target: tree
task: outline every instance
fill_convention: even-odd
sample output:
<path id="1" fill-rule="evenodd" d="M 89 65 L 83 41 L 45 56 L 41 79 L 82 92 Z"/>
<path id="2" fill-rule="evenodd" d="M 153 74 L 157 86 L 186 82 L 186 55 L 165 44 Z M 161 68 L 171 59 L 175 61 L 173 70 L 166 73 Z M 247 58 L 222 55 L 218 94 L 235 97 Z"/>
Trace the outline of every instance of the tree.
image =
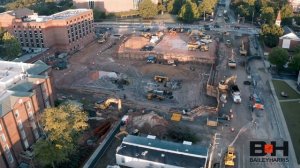
<path id="1" fill-rule="evenodd" d="M 96 22 L 101 21 L 106 18 L 106 17 L 105 13 L 97 9 L 93 9 L 93 15 L 94 19 Z"/>
<path id="2" fill-rule="evenodd" d="M 152 18 L 157 15 L 158 11 L 157 6 L 150 0 L 143 0 L 139 5 L 139 13 L 141 17 L 147 19 Z"/>
<path id="3" fill-rule="evenodd" d="M 280 27 L 276 25 L 269 25 L 265 24 L 263 25 L 262 25 L 261 29 L 262 33 L 261 34 L 263 38 L 264 42 L 267 46 L 272 48 L 276 46 L 277 46 L 277 45 L 279 41 L 279 37 L 283 35 L 283 29 Z"/>
<path id="4" fill-rule="evenodd" d="M 268 58 L 268 59 L 272 64 L 276 65 L 277 69 L 280 70 L 281 70 L 286 63 L 287 63 L 288 59 L 288 53 L 285 49 L 279 48 L 278 47 L 273 49 L 272 50 L 269 55 Z"/>
<path id="5" fill-rule="evenodd" d="M 275 20 L 275 15 L 273 7 L 263 7 L 261 10 L 261 19 L 265 21 L 265 22 L 269 24 L 273 24 Z"/>
<path id="6" fill-rule="evenodd" d="M 293 16 L 293 7 L 289 4 L 287 4 L 283 6 L 281 10 L 281 15 L 282 19 L 288 18 Z"/>
<path id="7" fill-rule="evenodd" d="M 197 4 L 192 2 L 191 0 L 187 0 L 185 4 L 182 7 L 179 13 L 179 16 L 178 17 L 182 20 L 187 23 L 191 23 L 196 20 L 199 19 L 200 14 L 199 13 L 198 9 L 197 8 Z"/>
<path id="8" fill-rule="evenodd" d="M 53 167 L 55 163 L 59 163 L 67 160 L 69 155 L 73 153 L 76 149 L 77 145 L 76 144 L 80 133 L 88 127 L 87 120 L 88 120 L 87 115 L 79 106 L 72 104 L 65 104 L 67 105 L 62 105 L 58 107 L 53 108 L 49 108 L 45 110 L 41 117 L 41 122 L 44 131 L 48 138 L 41 140 L 35 145 L 34 150 L 35 158 L 37 162 L 45 166 L 52 164 Z"/>
<path id="9" fill-rule="evenodd" d="M 165 10 L 166 10 L 164 5 L 162 3 L 158 3 L 157 8 L 158 12 L 162 14 L 163 14 Z"/>
<path id="10" fill-rule="evenodd" d="M 167 11 L 172 14 L 178 15 L 179 12 L 183 4 L 183 1 L 181 0 L 170 0 L 167 5 Z"/>
<path id="11" fill-rule="evenodd" d="M 290 64 L 289 63 L 289 67 L 290 67 L 295 70 L 298 71 L 300 70 L 300 52 L 297 53 L 297 54 L 292 57 L 292 60 Z"/>
<path id="12" fill-rule="evenodd" d="M 9 57 L 7 58 L 9 59 L 13 59 L 17 57 L 21 52 L 21 48 L 20 44 L 17 39 L 8 32 L 5 32 L 3 35 L 2 39 L 4 51 L 5 56 Z"/>

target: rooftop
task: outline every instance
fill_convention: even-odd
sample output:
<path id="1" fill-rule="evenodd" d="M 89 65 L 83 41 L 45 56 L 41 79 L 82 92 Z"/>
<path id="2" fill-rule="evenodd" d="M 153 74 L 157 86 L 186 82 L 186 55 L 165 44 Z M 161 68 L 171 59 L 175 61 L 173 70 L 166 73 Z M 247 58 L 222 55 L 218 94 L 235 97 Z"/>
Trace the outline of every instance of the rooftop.
<path id="1" fill-rule="evenodd" d="M 32 95 L 31 89 L 32 91 L 33 82 L 37 80 L 37 77 L 44 77 L 45 75 L 40 76 L 44 72 L 50 67 L 41 61 L 37 61 L 36 63 L 32 64 L 24 63 L 20 62 L 0 61 L 0 116 L 4 115 L 7 112 L 11 110 L 11 109 L 18 97 L 24 97 Z"/>
<path id="2" fill-rule="evenodd" d="M 208 149 L 207 148 L 195 145 L 189 145 L 160 140 L 147 138 L 148 137 L 142 137 L 129 135 L 124 138 L 122 144 L 117 150 L 117 154 L 125 156 L 133 157 L 151 161 L 170 165 L 184 167 L 203 167 L 205 166 L 208 153 Z"/>

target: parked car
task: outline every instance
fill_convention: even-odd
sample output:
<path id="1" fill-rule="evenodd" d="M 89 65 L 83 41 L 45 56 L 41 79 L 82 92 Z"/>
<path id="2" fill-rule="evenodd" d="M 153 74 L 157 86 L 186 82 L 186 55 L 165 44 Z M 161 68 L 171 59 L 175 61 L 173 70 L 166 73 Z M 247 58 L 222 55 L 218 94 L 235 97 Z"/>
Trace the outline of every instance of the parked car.
<path id="1" fill-rule="evenodd" d="M 142 51 L 152 51 L 154 47 L 155 46 L 147 45 L 143 47 L 139 50 Z"/>
<path id="2" fill-rule="evenodd" d="M 156 63 L 157 60 L 155 56 L 148 56 L 147 59 L 147 63 Z"/>

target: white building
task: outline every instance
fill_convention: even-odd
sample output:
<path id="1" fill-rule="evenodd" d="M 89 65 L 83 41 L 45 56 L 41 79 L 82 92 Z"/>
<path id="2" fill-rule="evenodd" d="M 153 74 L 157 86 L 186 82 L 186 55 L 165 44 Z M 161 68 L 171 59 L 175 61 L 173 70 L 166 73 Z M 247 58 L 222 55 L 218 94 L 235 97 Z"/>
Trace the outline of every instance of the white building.
<path id="1" fill-rule="evenodd" d="M 299 12 L 300 10 L 300 0 L 288 0 L 288 2 L 292 5 L 294 12 Z"/>
<path id="2" fill-rule="evenodd" d="M 142 137 L 138 136 L 129 135 L 124 138 L 121 145 L 117 148 L 116 157 L 116 161 L 118 165 L 134 168 L 145 168 L 149 167 L 170 168 L 182 168 L 186 167 L 205 168 L 207 160 L 208 154 L 208 148 L 195 145 L 192 145 L 188 143 L 180 144 L 182 143 L 177 143 L 155 139 L 155 136 Z"/>
<path id="3" fill-rule="evenodd" d="M 284 33 L 283 36 L 279 37 L 279 45 L 281 48 L 290 49 L 291 49 L 300 45 L 300 39 L 295 33 L 295 32 L 288 27 L 286 26 L 284 26 L 283 29 L 284 29 Z"/>

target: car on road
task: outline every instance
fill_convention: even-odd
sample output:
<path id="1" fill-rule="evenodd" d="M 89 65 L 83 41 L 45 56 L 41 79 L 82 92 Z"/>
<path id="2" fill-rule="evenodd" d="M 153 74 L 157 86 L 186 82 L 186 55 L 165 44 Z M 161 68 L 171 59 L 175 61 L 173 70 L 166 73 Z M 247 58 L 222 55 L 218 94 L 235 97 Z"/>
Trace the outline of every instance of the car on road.
<path id="1" fill-rule="evenodd" d="M 208 25 L 204 25 L 204 29 L 208 31 L 210 30 L 210 26 Z"/>
<path id="2" fill-rule="evenodd" d="M 139 50 L 142 51 L 152 51 L 154 47 L 155 46 L 147 45 L 143 47 Z"/>
<path id="3" fill-rule="evenodd" d="M 150 56 L 147 57 L 147 63 L 154 63 L 152 64 L 156 63 L 157 60 L 155 56 L 150 55 Z"/>

